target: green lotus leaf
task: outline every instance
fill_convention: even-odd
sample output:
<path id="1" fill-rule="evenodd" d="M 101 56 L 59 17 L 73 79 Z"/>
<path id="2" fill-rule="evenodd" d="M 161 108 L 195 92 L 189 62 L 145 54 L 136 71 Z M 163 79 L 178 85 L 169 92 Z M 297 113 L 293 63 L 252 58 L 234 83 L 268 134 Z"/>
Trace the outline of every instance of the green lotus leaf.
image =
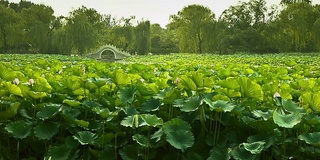
<path id="1" fill-rule="evenodd" d="M 156 93 L 151 87 L 151 85 L 148 85 L 139 83 L 137 84 L 136 85 L 137 90 L 141 96 L 152 96 Z"/>
<path id="2" fill-rule="evenodd" d="M 162 119 L 157 117 L 156 115 L 144 114 L 139 117 L 143 120 L 143 121 L 141 125 L 142 126 L 149 126 L 156 127 L 163 124 L 163 120 Z"/>
<path id="3" fill-rule="evenodd" d="M 140 147 L 133 145 L 125 145 L 121 150 L 120 148 L 119 153 L 122 159 L 125 160 L 137 160 L 139 155 L 138 148 Z"/>
<path id="4" fill-rule="evenodd" d="M 168 104 L 172 104 L 175 100 L 181 97 L 181 91 L 178 91 L 180 90 L 173 88 L 175 89 L 170 90 L 166 92 L 165 91 L 165 96 L 163 98 L 163 102 Z"/>
<path id="5" fill-rule="evenodd" d="M 315 113 L 319 113 L 320 111 L 320 100 L 319 102 L 320 97 L 320 93 L 312 93 L 308 92 L 303 94 L 302 94 L 299 99 L 301 100 L 303 105 L 307 108 L 311 108 Z"/>
<path id="6" fill-rule="evenodd" d="M 142 79 L 149 80 L 153 78 L 155 78 L 155 74 L 148 72 L 143 72 L 141 76 L 144 78 Z"/>
<path id="7" fill-rule="evenodd" d="M 64 138 L 64 142 L 65 146 L 66 146 L 71 149 L 77 148 L 79 144 L 77 140 L 76 140 L 71 136 L 67 136 L 69 137 Z"/>
<path id="8" fill-rule="evenodd" d="M 308 145 L 309 144 L 316 146 L 320 146 L 320 140 L 319 142 L 320 136 L 320 132 L 314 132 L 312 133 L 306 133 L 298 136 L 299 140 L 305 141 Z"/>
<path id="9" fill-rule="evenodd" d="M 62 145 L 60 146 L 54 146 L 50 148 L 49 148 L 47 157 L 49 158 L 47 159 L 56 160 L 68 160 L 70 155 L 71 149 L 70 149 L 66 146 Z"/>
<path id="10" fill-rule="evenodd" d="M 25 109 L 20 109 L 19 112 L 21 116 L 27 119 L 33 119 L 32 115 L 33 117 L 33 110 L 29 109 L 27 109 L 23 108 Z"/>
<path id="11" fill-rule="evenodd" d="M 268 110 L 264 112 L 265 111 L 259 110 L 253 110 L 251 113 L 257 118 L 261 118 L 265 121 L 266 121 L 271 118 L 272 118 L 273 115 L 273 111 L 272 110 Z"/>
<path id="12" fill-rule="evenodd" d="M 204 98 L 204 102 L 209 105 L 209 109 L 212 111 L 215 110 L 213 111 L 220 112 L 231 112 L 235 107 L 236 106 L 231 103 L 227 101 L 222 100 L 218 100 L 213 102 L 209 99 L 208 98 Z"/>
<path id="13" fill-rule="evenodd" d="M 111 116 L 110 114 L 111 114 L 110 110 L 107 108 L 100 109 L 99 107 L 97 107 L 93 108 L 93 112 L 94 111 L 97 113 L 95 114 L 99 114 L 101 118 L 105 119 Z"/>
<path id="14" fill-rule="evenodd" d="M 197 87 L 203 87 L 204 86 L 203 82 L 204 84 L 204 74 L 199 72 L 192 72 L 191 76 L 190 77 L 194 83 L 195 83 Z"/>
<path id="15" fill-rule="evenodd" d="M 55 116 L 61 107 L 59 104 L 49 104 L 47 105 L 41 110 L 36 114 L 36 117 L 43 120 L 51 118 Z"/>
<path id="16" fill-rule="evenodd" d="M 257 154 L 261 153 L 261 152 L 264 148 L 266 142 L 264 141 L 256 141 L 258 142 L 246 143 L 242 143 L 245 149 L 253 154 Z"/>
<path id="17" fill-rule="evenodd" d="M 229 160 L 231 158 L 229 154 L 230 150 L 231 149 L 219 147 L 218 146 L 214 146 L 210 151 L 210 158 L 209 156 L 208 160 Z"/>
<path id="18" fill-rule="evenodd" d="M 40 139 L 47 139 L 47 140 L 51 139 L 54 135 L 58 133 L 60 124 L 57 122 L 46 121 L 44 122 L 43 122 L 38 125 L 34 128 L 34 132 L 35 136 L 39 138 Z"/>
<path id="19" fill-rule="evenodd" d="M 306 124 L 311 125 L 320 125 L 320 116 L 319 116 L 315 114 L 308 114 L 304 116 L 303 117 L 303 118 L 306 123 Z"/>
<path id="20" fill-rule="evenodd" d="M 98 88 L 100 88 L 106 84 L 108 82 L 110 82 L 110 79 L 104 78 L 98 78 L 92 77 L 94 78 L 91 78 L 87 81 L 90 82 L 91 82 L 98 86 Z"/>
<path id="21" fill-rule="evenodd" d="M 162 129 L 161 128 L 153 134 L 151 135 L 151 139 L 155 140 L 155 142 L 156 142 L 160 141 L 162 136 L 164 133 Z"/>
<path id="22" fill-rule="evenodd" d="M 131 107 L 121 107 L 120 110 L 124 112 L 127 116 L 132 116 L 138 114 L 139 114 L 139 113 L 135 107 L 129 106 Z"/>
<path id="23" fill-rule="evenodd" d="M 13 135 L 14 138 L 19 139 L 23 139 L 30 135 L 31 129 L 32 128 L 31 124 L 28 123 L 24 121 L 13 121 L 15 122 L 11 122 L 6 125 L 5 130 Z"/>
<path id="24" fill-rule="evenodd" d="M 200 97 L 191 97 L 187 99 L 181 104 L 181 100 L 178 99 L 178 100 L 174 102 L 174 106 L 176 106 L 180 107 L 180 110 L 186 112 L 191 112 L 197 110 L 199 106 L 200 106 L 202 102 Z"/>
<path id="25" fill-rule="evenodd" d="M 184 88 L 190 89 L 191 90 L 195 90 L 193 91 L 197 90 L 197 86 L 193 80 L 189 77 L 185 75 L 181 76 L 179 85 L 180 85 Z"/>
<path id="26" fill-rule="evenodd" d="M 67 104 L 72 107 L 76 107 L 76 108 L 80 106 L 81 104 L 81 102 L 74 100 L 65 99 L 64 101 L 63 99 L 63 103 Z"/>
<path id="27" fill-rule="evenodd" d="M 245 77 L 241 77 L 237 79 L 240 86 L 240 92 L 242 97 L 245 98 L 253 98 L 257 100 L 262 101 L 263 99 L 263 92 L 261 86 L 254 82 L 249 79 L 250 78 Z"/>
<path id="28" fill-rule="evenodd" d="M 299 123 L 300 123 L 302 116 L 299 112 L 295 112 L 288 114 L 283 114 L 279 113 L 276 109 L 273 113 L 273 119 L 274 123 L 281 127 L 288 128 L 292 128 Z"/>
<path id="29" fill-rule="evenodd" d="M 81 131 L 83 132 L 79 132 L 75 135 L 72 137 L 76 140 L 78 140 L 78 141 L 81 145 L 94 144 L 96 139 L 98 138 L 98 134 L 97 136 L 96 134 L 89 131 Z"/>
<path id="30" fill-rule="evenodd" d="M 11 102 L 10 107 L 3 111 L 0 111 L 0 120 L 6 120 L 14 117 L 17 113 L 18 109 L 19 109 L 21 104 L 18 102 L 14 102 L 16 103 L 12 103 Z"/>
<path id="31" fill-rule="evenodd" d="M 135 96 L 137 92 L 136 88 L 133 86 L 128 86 L 130 87 L 125 87 L 119 90 L 118 95 L 118 96 L 120 99 L 123 105 L 124 104 L 130 103 L 128 104 L 130 104 L 134 102 L 135 98 Z"/>
<path id="32" fill-rule="evenodd" d="M 144 123 L 142 119 L 138 116 L 140 115 L 134 115 L 132 116 L 128 116 L 123 119 L 120 123 L 121 125 L 126 127 L 137 128 L 141 126 L 142 126 L 143 122 Z"/>
<path id="33" fill-rule="evenodd" d="M 131 79 L 129 77 L 124 71 L 120 69 L 121 70 L 118 70 L 114 71 L 113 75 L 112 79 L 113 77 L 113 82 L 118 85 L 127 85 L 131 83 Z"/>
<path id="34" fill-rule="evenodd" d="M 251 154 L 251 152 L 247 151 L 243 146 L 241 147 L 233 148 L 231 152 L 232 157 L 236 160 L 253 160 L 257 159 L 257 155 L 255 154 Z"/>
<path id="35" fill-rule="evenodd" d="M 77 89 L 81 88 L 80 77 L 74 76 L 70 76 L 70 77 L 63 79 L 62 84 L 64 86 L 65 86 L 72 91 L 76 90 Z"/>
<path id="36" fill-rule="evenodd" d="M 150 99 L 148 100 L 142 104 L 141 108 L 140 110 L 144 112 L 156 111 L 160 109 L 159 108 L 161 104 L 160 100 L 158 99 Z"/>
<path id="37" fill-rule="evenodd" d="M 0 65 L 0 78 L 7 81 L 12 81 L 15 77 L 16 79 L 16 76 L 14 72 L 6 67 L 2 65 Z"/>
<path id="38" fill-rule="evenodd" d="M 224 88 L 221 88 L 217 90 L 219 91 L 225 95 L 229 98 L 241 97 L 241 93 L 240 92 L 233 89 Z"/>
<path id="39" fill-rule="evenodd" d="M 239 84 L 236 79 L 232 78 L 228 78 L 230 79 L 223 80 L 219 82 L 220 86 L 224 88 L 235 90 L 238 90 L 240 88 Z"/>
<path id="40" fill-rule="evenodd" d="M 140 146 L 145 147 L 149 147 L 148 140 L 149 139 L 145 136 L 140 134 L 136 134 L 132 136 L 133 140 L 137 142 Z"/>
<path id="41" fill-rule="evenodd" d="M 80 120 L 76 119 L 75 121 L 78 125 L 82 127 L 87 128 L 89 127 L 89 122 L 88 121 Z"/>
<path id="42" fill-rule="evenodd" d="M 286 100 L 282 99 L 282 104 L 285 110 L 289 112 L 298 112 L 302 114 L 305 114 L 306 112 L 307 111 L 303 108 L 298 106 L 298 104 L 297 104 L 291 100 Z"/>
<path id="43" fill-rule="evenodd" d="M 183 131 L 191 131 L 191 127 L 189 123 L 178 118 L 173 118 L 175 119 L 171 119 L 171 120 L 164 123 L 162 128 L 163 128 L 164 133 L 168 134 L 168 133 L 182 130 Z"/>
<path id="44" fill-rule="evenodd" d="M 32 85 L 32 90 L 36 92 L 50 92 L 52 90 L 52 86 L 48 83 L 47 79 L 46 79 L 42 77 L 37 77 L 37 80 L 36 78 L 33 87 Z"/>
<path id="45" fill-rule="evenodd" d="M 3 89 L 0 89 L 0 97 L 3 97 L 7 94 L 7 90 Z"/>
<path id="46" fill-rule="evenodd" d="M 28 91 L 28 95 L 34 99 L 38 99 L 43 98 L 47 96 L 47 93 L 46 92 L 42 92 Z"/>
<path id="47" fill-rule="evenodd" d="M 90 92 L 88 89 L 80 88 L 77 89 L 72 91 L 73 94 L 79 96 L 84 95 L 88 95 Z"/>
<path id="48" fill-rule="evenodd" d="M 136 64 L 132 64 L 132 68 L 140 72 L 141 71 L 143 71 L 147 69 L 147 66 L 143 64 L 139 63 L 134 63 Z"/>
<path id="49" fill-rule="evenodd" d="M 163 89 L 168 87 L 168 78 L 157 78 L 155 84 L 159 89 Z"/>
<path id="50" fill-rule="evenodd" d="M 10 93 L 14 95 L 17 95 L 22 97 L 23 95 L 22 96 L 22 92 L 20 88 L 20 87 L 15 84 L 11 84 L 10 82 L 5 82 L 4 84 L 9 92 Z"/>
<path id="51" fill-rule="evenodd" d="M 179 131 L 171 132 L 167 133 L 166 135 L 166 139 L 171 145 L 177 149 L 179 149 L 183 152 L 188 148 L 193 146 L 194 142 L 194 136 L 191 131 L 183 130 L 177 130 Z"/>
<path id="52" fill-rule="evenodd" d="M 103 106 L 99 103 L 95 101 L 87 100 L 86 100 L 82 102 L 83 105 L 91 110 L 96 107 L 101 107 Z"/>

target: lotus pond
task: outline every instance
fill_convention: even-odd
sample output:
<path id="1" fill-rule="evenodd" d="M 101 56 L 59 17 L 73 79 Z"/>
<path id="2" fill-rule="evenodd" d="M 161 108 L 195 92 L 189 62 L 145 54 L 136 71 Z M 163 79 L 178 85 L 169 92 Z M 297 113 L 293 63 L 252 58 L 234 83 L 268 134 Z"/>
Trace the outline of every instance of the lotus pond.
<path id="1" fill-rule="evenodd" d="M 179 54 L 152 56 L 137 56 L 113 63 L 106 63 L 86 58 L 45 55 L 12 55 L 0 55 L 0 159 L 9 160 L 15 159 L 34 160 L 38 159 L 53 160 L 99 159 L 104 160 L 145 160 L 149 159 L 162 160 L 224 160 L 233 159 L 237 160 L 301 159 L 317 159 L 320 152 L 320 56 L 258 55 L 207 55 Z"/>

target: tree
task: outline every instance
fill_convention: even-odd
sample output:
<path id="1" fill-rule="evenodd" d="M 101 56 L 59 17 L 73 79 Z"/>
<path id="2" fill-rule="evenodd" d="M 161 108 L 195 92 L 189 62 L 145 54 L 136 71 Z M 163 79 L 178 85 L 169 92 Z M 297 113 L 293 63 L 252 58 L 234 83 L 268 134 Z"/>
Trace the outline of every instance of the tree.
<path id="1" fill-rule="evenodd" d="M 179 44 L 180 52 L 197 52 L 202 53 L 203 51 L 203 39 L 205 32 L 205 26 L 209 23 L 213 23 L 215 20 L 215 16 L 209 8 L 201 5 L 190 5 L 186 7 L 185 7 L 175 15 L 171 15 L 170 18 L 170 22 L 168 25 L 169 29 L 174 31 L 179 40 Z"/>
<path id="2" fill-rule="evenodd" d="M 12 37 L 13 37 L 15 27 L 19 20 L 18 16 L 13 9 L 5 7 L 6 6 L 0 5 L 0 33 L 2 45 L 2 50 L 6 52 L 8 49 L 8 40 Z"/>
<path id="3" fill-rule="evenodd" d="M 128 18 L 126 18 L 122 17 L 118 22 L 115 20 L 113 20 L 112 25 L 113 26 L 110 32 L 109 33 L 109 39 L 108 41 L 119 48 L 120 48 L 127 51 L 134 52 L 135 45 L 134 40 L 134 28 L 132 22 L 135 18 L 136 17 L 132 16 Z"/>
<path id="4" fill-rule="evenodd" d="M 51 39 L 53 27 L 52 22 L 53 22 L 55 18 L 53 14 L 54 13 L 53 9 L 49 6 L 46 6 L 42 4 L 38 5 L 39 4 L 35 5 L 34 5 L 27 9 L 23 9 L 21 14 L 22 14 L 24 20 L 25 26 L 25 30 L 27 34 L 29 44 L 31 44 L 33 48 L 38 50 L 41 53 L 50 53 Z"/>
<path id="5" fill-rule="evenodd" d="M 95 10 L 91 8 L 89 9 L 83 6 L 82 7 L 78 9 L 71 12 L 70 11 L 70 16 L 67 18 L 66 31 L 70 33 L 73 37 L 72 38 L 73 46 L 81 56 L 82 55 L 86 52 L 84 51 L 89 51 L 94 48 L 98 44 L 99 36 L 99 31 L 101 31 L 101 27 L 103 26 L 102 22 L 102 18 L 100 14 Z"/>
<path id="6" fill-rule="evenodd" d="M 150 39 L 150 21 L 141 21 L 135 28 L 135 50 L 136 50 L 138 54 L 146 54 L 150 52 L 150 46 L 151 48 Z"/>
<path id="7" fill-rule="evenodd" d="M 281 0 L 280 4 L 285 5 L 286 5 L 297 3 L 306 3 L 311 4 L 312 2 L 312 0 Z"/>
<path id="8" fill-rule="evenodd" d="M 284 35 L 281 33 L 285 33 L 288 38 L 290 39 L 291 45 L 291 49 L 292 49 L 299 52 L 304 51 L 312 51 L 314 48 L 310 44 L 314 43 L 314 39 L 315 33 L 314 29 L 318 30 L 318 28 L 314 28 L 314 26 L 316 21 L 319 17 L 319 15 L 311 4 L 305 3 L 294 3 L 289 5 L 282 11 L 281 12 L 279 16 L 279 22 L 281 25 L 281 27 L 279 31 L 279 36 Z"/>

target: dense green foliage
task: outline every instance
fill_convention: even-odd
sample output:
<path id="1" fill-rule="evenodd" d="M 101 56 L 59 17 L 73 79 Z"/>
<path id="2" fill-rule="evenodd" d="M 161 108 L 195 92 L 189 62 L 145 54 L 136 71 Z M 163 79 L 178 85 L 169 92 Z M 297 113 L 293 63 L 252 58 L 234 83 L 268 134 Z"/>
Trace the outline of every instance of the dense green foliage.
<path id="1" fill-rule="evenodd" d="M 320 48 L 320 9 L 319 5 L 312 5 L 311 0 L 281 0 L 280 6 L 275 6 L 268 7 L 265 0 L 251 0 L 247 2 L 241 2 L 224 10 L 222 14 L 218 17 L 207 7 L 199 5 L 190 5 L 183 8 L 176 14 L 170 15 L 170 21 L 166 28 L 161 28 L 159 24 L 152 24 L 148 21 L 142 20 L 136 20 L 134 16 L 117 19 L 109 15 L 102 15 L 92 8 L 81 7 L 71 11 L 68 16 L 64 17 L 63 16 L 55 17 L 54 12 L 50 6 L 46 6 L 42 4 L 34 4 L 28 1 L 21 1 L 18 3 L 10 3 L 5 0 L 0 0 L 0 52 L 7 53 L 43 53 L 74 54 L 80 55 L 91 52 L 103 45 L 108 44 L 112 44 L 133 54 L 146 54 L 150 52 L 157 54 L 174 53 L 180 52 L 185 53 L 234 53 L 241 52 L 262 53 L 295 52 L 318 52 Z"/>
<path id="2" fill-rule="evenodd" d="M 231 55 L 227 56 L 177 54 L 158 56 L 136 56 L 117 63 L 104 63 L 93 60 L 74 57 L 39 55 L 0 55 L 0 159 L 44 159 L 61 160 L 84 159 L 123 159 L 127 160 L 140 159 L 222 159 L 304 159 L 317 159 L 320 153 L 319 142 L 320 105 L 319 101 L 320 93 L 320 57 L 314 56 L 252 55 Z"/>

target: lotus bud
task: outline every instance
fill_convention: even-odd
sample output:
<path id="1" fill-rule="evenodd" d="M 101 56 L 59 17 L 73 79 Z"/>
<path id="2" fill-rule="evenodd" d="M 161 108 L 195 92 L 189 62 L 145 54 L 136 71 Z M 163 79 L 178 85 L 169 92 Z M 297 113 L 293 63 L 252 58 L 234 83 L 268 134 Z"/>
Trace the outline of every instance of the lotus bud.
<path id="1" fill-rule="evenodd" d="M 178 84 L 180 82 L 180 78 L 178 77 L 177 77 L 174 82 L 176 84 Z"/>
<path id="2" fill-rule="evenodd" d="M 281 96 L 277 91 L 273 96 L 273 98 L 281 98 Z"/>
<path id="3" fill-rule="evenodd" d="M 13 81 L 14 84 L 18 85 L 19 83 L 19 79 L 17 78 L 16 77 Z"/>
<path id="4" fill-rule="evenodd" d="M 86 70 L 85 72 L 85 67 L 83 63 L 82 66 L 82 73 L 85 74 Z"/>
<path id="5" fill-rule="evenodd" d="M 30 78 L 32 79 L 29 79 L 28 84 L 29 85 L 33 86 L 35 82 L 34 79 Z"/>

